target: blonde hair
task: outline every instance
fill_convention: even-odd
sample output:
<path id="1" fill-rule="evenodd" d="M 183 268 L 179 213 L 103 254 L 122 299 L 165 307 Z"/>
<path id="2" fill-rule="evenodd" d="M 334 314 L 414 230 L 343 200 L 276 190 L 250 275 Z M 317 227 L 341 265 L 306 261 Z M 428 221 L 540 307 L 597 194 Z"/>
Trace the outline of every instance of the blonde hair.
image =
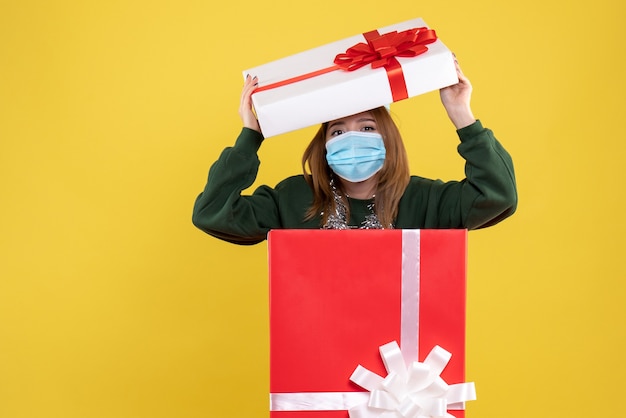
<path id="1" fill-rule="evenodd" d="M 379 107 L 370 111 L 376 122 L 378 132 L 382 135 L 386 150 L 385 161 L 381 170 L 377 173 L 378 179 L 374 203 L 374 211 L 382 225 L 386 227 L 393 224 L 397 216 L 399 202 L 409 182 L 410 175 L 407 154 L 399 131 L 387 109 L 383 107 Z M 336 205 L 330 184 L 331 177 L 333 174 L 326 160 L 326 131 L 329 123 L 323 123 L 306 149 L 302 159 L 302 166 L 305 179 L 313 190 L 314 196 L 313 202 L 306 214 L 306 219 L 310 220 L 322 212 L 322 225 L 326 223 L 330 213 L 335 213 Z M 349 221 L 349 206 L 345 200 L 345 196 L 341 196 L 348 212 L 346 216 Z M 340 187 L 337 181 L 335 187 Z"/>

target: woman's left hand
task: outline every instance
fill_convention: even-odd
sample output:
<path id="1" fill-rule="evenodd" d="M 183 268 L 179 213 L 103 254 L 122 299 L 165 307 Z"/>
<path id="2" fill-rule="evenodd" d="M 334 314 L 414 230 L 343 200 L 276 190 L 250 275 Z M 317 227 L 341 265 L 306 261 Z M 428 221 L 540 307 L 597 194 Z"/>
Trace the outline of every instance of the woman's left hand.
<path id="1" fill-rule="evenodd" d="M 470 103 L 472 90 L 472 86 L 469 80 L 463 73 L 455 56 L 455 65 L 459 81 L 458 83 L 441 89 L 440 94 L 441 100 L 449 117 L 457 129 L 460 129 L 470 125 L 476 121 L 471 110 Z"/>

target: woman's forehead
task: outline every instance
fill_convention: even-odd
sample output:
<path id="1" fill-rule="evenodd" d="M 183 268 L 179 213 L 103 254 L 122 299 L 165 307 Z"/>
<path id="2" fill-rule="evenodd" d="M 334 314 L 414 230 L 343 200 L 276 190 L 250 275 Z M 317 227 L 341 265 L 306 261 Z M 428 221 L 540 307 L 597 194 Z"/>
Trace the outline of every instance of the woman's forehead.
<path id="1" fill-rule="evenodd" d="M 371 112 L 369 111 L 365 111 L 356 114 L 341 118 L 331 121 L 328 122 L 329 125 L 334 124 L 345 122 L 357 121 L 362 119 L 365 120 L 375 120 Z"/>

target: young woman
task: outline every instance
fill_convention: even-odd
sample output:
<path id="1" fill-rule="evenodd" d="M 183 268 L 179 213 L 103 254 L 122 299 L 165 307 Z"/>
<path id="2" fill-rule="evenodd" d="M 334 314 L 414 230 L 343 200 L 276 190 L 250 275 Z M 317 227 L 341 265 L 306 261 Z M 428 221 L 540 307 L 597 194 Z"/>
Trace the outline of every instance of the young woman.
<path id="1" fill-rule="evenodd" d="M 476 229 L 494 225 L 514 213 L 517 205 L 517 192 L 511 157 L 488 129 L 474 118 L 470 106 L 472 87 L 456 63 L 459 83 L 440 90 L 441 101 L 460 138 L 459 153 L 466 161 L 466 178 L 460 181 L 443 182 L 410 175 L 406 153 L 400 134 L 387 109 L 382 107 L 322 124 L 319 130 L 305 151 L 302 162 L 304 174 L 283 179 L 276 187 L 260 186 L 250 196 L 240 194 L 256 180 L 259 164 L 257 153 L 263 140 L 259 125 L 251 107 L 251 96 L 257 85 L 256 78 L 247 77 L 242 93 L 239 113 L 243 122 L 243 129 L 233 147 L 226 148 L 210 169 L 207 184 L 195 202 L 192 221 L 198 228 L 215 237 L 238 244 L 253 244 L 263 241 L 270 229 L 286 228 L 299 229 L 397 228 L 401 229 L 448 228 Z"/>

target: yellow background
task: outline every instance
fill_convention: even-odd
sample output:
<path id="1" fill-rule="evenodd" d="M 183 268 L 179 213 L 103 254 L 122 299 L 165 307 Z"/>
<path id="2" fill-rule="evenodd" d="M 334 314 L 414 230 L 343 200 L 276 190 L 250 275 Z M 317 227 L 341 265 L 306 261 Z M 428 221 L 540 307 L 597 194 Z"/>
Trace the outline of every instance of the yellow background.
<path id="1" fill-rule="evenodd" d="M 0 4 L 0 418 L 62 418 L 267 417 L 268 348 L 266 243 L 246 248 L 223 243 L 196 230 L 189 221 L 194 200 L 203 187 L 208 169 L 223 148 L 232 144 L 241 126 L 237 113 L 243 69 L 371 29 L 421 16 L 456 54 L 474 86 L 473 110 L 496 134 L 515 158 L 521 204 L 516 215 L 495 228 L 469 233 L 467 379 L 476 382 L 479 399 L 468 404 L 468 417 L 573 417 L 619 415 L 626 371 L 625 292 L 624 102 L 625 86 L 624 7 L 620 1 L 570 2 L 543 0 L 512 2 L 489 0 L 438 2 L 320 1 L 69 1 L 3 0 Z M 457 139 L 435 92 L 391 106 L 407 142 L 413 173 L 446 179 L 461 177 L 463 164 L 456 152 Z M 267 140 L 261 151 L 262 167 L 257 183 L 271 184 L 298 171 L 300 156 L 313 131 L 307 129 Z"/>

